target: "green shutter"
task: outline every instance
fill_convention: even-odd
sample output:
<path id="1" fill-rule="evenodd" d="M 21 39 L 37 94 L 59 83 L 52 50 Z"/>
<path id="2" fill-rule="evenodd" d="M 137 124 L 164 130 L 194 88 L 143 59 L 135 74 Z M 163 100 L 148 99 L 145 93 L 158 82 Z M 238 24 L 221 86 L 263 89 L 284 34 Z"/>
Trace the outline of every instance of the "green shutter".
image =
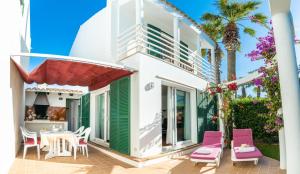
<path id="1" fill-rule="evenodd" d="M 148 34 L 149 32 L 148 37 L 151 39 L 148 39 L 148 41 L 150 44 L 148 44 L 148 47 L 156 51 L 148 50 L 148 54 L 149 54 L 158 58 L 162 58 L 162 54 L 159 54 L 163 51 L 160 49 L 162 46 L 159 42 L 163 41 L 160 39 L 161 35 L 159 34 L 161 31 L 160 29 L 150 24 L 148 24 L 148 27 L 152 29 L 148 29 Z M 153 45 L 150 45 L 152 44 L 154 44 Z M 156 46 L 152 46 L 154 45 L 155 45 Z"/>
<path id="2" fill-rule="evenodd" d="M 81 117 L 80 121 L 80 125 L 85 127 L 86 128 L 90 126 L 90 95 L 89 93 L 87 94 L 82 96 L 81 99 L 81 112 L 80 117 Z"/>
<path id="3" fill-rule="evenodd" d="M 110 148 L 119 152 L 130 155 L 130 78 L 126 77 L 119 80 L 112 82 L 110 86 Z"/>
<path id="4" fill-rule="evenodd" d="M 174 46 L 171 44 L 174 42 L 171 35 L 165 32 L 159 28 L 150 24 L 148 24 L 148 33 L 148 42 L 152 44 L 148 44 L 148 47 L 154 50 L 156 51 L 154 51 L 148 50 L 148 54 L 149 54 L 158 58 L 165 59 L 170 59 L 170 57 L 174 57 L 173 52 L 174 52 L 173 48 L 169 48 Z M 188 59 L 188 55 L 182 51 L 180 51 L 180 56 L 185 59 L 187 60 Z M 181 41 L 180 43 L 185 46 L 180 46 L 180 48 L 187 51 L 187 49 L 188 45 Z"/>
<path id="5" fill-rule="evenodd" d="M 180 42 L 180 57 L 186 60 L 188 60 L 188 55 L 189 57 L 188 52 L 188 46 L 185 42 L 181 41 Z"/>
<path id="6" fill-rule="evenodd" d="M 217 97 L 215 96 L 211 96 L 209 93 L 205 92 L 197 91 L 197 112 L 198 136 L 198 142 L 202 142 L 204 133 L 204 131 L 211 130 L 217 130 L 217 124 L 213 124 L 211 120 L 211 119 L 213 115 L 217 114 Z"/>

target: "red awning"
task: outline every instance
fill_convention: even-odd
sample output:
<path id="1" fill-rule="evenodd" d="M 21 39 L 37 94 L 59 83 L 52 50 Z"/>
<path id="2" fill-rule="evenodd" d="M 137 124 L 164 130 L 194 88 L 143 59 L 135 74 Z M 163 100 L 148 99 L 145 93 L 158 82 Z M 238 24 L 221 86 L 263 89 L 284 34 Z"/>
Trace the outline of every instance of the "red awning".
<path id="1" fill-rule="evenodd" d="M 133 71 L 123 68 L 116 66 L 83 62 L 68 60 L 64 60 L 48 59 L 31 72 L 29 73 L 23 70 L 21 66 L 14 62 L 17 68 L 25 82 L 30 84 L 34 82 L 40 84 L 45 83 L 51 85 L 51 84 L 79 86 L 88 86 L 90 90 L 95 90 L 105 86 L 109 84 L 113 81 L 126 76 L 131 75 Z"/>

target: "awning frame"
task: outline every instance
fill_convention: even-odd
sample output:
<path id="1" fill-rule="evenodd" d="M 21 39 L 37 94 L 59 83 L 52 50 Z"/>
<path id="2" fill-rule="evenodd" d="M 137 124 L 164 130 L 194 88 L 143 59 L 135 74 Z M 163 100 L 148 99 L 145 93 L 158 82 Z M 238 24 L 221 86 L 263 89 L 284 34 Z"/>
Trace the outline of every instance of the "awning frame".
<path id="1" fill-rule="evenodd" d="M 137 70 L 121 65 L 117 64 L 98 61 L 76 57 L 55 55 L 44 54 L 30 53 L 20 53 L 11 55 L 11 58 L 25 82 L 30 84 L 34 82 L 39 84 L 44 83 L 50 84 L 67 85 L 71 85 L 88 86 L 90 90 L 95 90 L 105 86 L 109 84 L 113 81 L 126 76 L 133 74 Z M 43 62 L 29 73 L 25 70 L 22 67 L 14 58 L 18 56 L 21 57 L 33 57 L 46 58 Z M 79 68 L 79 71 L 70 71 L 70 67 L 75 66 L 75 68 Z"/>

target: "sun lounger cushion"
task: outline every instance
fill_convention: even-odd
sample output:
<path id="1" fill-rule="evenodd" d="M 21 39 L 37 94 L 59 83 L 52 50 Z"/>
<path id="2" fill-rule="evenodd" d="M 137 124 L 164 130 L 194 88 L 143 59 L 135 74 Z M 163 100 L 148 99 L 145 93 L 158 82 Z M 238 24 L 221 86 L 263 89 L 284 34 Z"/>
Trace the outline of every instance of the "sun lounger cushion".
<path id="1" fill-rule="evenodd" d="M 263 156 L 261 152 L 255 147 L 255 150 L 251 152 L 239 152 L 236 148 L 234 149 L 235 155 L 237 159 L 242 159 L 257 158 L 261 158 Z"/>
<path id="2" fill-rule="evenodd" d="M 215 147 L 219 147 L 223 146 L 221 144 L 222 132 L 218 131 L 205 131 L 202 145 L 205 146 Z"/>
<path id="3" fill-rule="evenodd" d="M 194 159 L 209 160 L 215 160 L 218 156 L 221 151 L 221 149 L 219 148 L 209 148 L 211 151 L 212 152 L 208 154 L 198 153 L 196 149 L 196 151 L 192 153 L 190 157 Z"/>
<path id="4" fill-rule="evenodd" d="M 253 146 L 252 130 L 250 129 L 234 129 L 233 132 L 234 147 L 239 147 L 243 144 L 247 144 L 248 145 Z"/>
<path id="5" fill-rule="evenodd" d="M 259 158 L 263 156 L 261 152 L 254 146 L 252 135 L 252 130 L 250 129 L 234 129 L 233 132 L 233 140 L 234 152 L 237 159 L 244 159 L 255 158 Z M 248 152 L 238 152 L 240 151 L 236 148 L 245 144 L 251 146 L 255 148 L 254 151 Z"/>
<path id="6" fill-rule="evenodd" d="M 212 149 L 204 147 L 199 147 L 201 148 L 198 148 L 195 152 L 199 154 L 208 154 L 212 153 Z"/>
<path id="7" fill-rule="evenodd" d="M 251 152 L 255 151 L 255 147 L 253 146 L 249 147 L 233 147 L 235 148 L 235 152 L 245 153 L 246 152 Z"/>

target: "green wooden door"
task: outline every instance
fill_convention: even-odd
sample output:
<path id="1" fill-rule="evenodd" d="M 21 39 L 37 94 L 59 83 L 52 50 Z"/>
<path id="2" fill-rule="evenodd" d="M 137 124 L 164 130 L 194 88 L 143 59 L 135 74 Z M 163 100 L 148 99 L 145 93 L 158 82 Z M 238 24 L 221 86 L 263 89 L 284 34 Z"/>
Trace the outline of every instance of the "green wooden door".
<path id="1" fill-rule="evenodd" d="M 81 111 L 80 118 L 81 116 L 80 122 L 80 126 L 84 126 L 86 128 L 90 126 L 90 95 L 89 93 L 87 94 L 82 96 L 81 99 Z"/>
<path id="2" fill-rule="evenodd" d="M 198 131 L 198 142 L 202 142 L 203 138 L 204 132 L 208 130 L 217 130 L 217 124 L 212 123 L 212 116 L 217 114 L 217 98 L 216 96 L 212 97 L 209 93 L 205 92 L 197 91 L 197 121 L 198 127 L 197 125 Z"/>
<path id="3" fill-rule="evenodd" d="M 125 77 L 121 79 L 113 82 L 110 86 L 110 148 L 119 152 L 130 155 L 130 77 Z"/>

